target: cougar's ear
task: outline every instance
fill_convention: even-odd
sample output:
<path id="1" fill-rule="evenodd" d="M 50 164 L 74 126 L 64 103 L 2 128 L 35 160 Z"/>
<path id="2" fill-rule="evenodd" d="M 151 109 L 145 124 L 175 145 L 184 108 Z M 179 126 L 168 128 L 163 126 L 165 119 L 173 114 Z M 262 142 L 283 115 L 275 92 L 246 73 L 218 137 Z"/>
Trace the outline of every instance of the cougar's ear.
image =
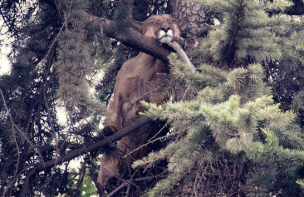
<path id="1" fill-rule="evenodd" d="M 142 32 L 142 28 L 143 22 L 132 20 L 132 22 L 131 23 L 133 28 L 137 31 Z"/>

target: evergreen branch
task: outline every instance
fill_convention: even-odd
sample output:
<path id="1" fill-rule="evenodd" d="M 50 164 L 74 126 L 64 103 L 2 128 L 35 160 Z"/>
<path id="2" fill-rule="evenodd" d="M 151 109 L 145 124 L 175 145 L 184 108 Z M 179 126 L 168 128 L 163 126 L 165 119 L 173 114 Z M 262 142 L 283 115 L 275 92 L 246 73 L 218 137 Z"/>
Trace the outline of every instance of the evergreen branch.
<path id="1" fill-rule="evenodd" d="M 282 54 L 284 55 L 297 60 L 301 62 L 302 62 L 303 65 L 304 63 L 304 58 L 298 53 L 294 53 L 294 55 L 291 53 L 286 53 Z"/>
<path id="2" fill-rule="evenodd" d="M 122 157 L 123 158 L 125 158 L 137 151 L 138 151 L 143 148 L 155 142 L 170 138 L 171 137 L 177 134 L 178 133 L 171 133 L 173 134 L 168 134 L 165 136 L 159 137 L 153 140 L 149 140 L 148 142 L 144 144 L 139 146 L 139 147 L 135 149 L 130 152 L 129 152 Z M 136 165 L 134 168 L 137 167 Z"/>
<path id="3" fill-rule="evenodd" d="M 19 167 L 20 157 L 20 151 L 15 132 L 14 126 L 12 120 L 13 122 L 13 120 L 9 111 L 8 107 L 7 107 L 5 99 L 1 88 L 0 91 L 3 102 L 4 105 L 6 110 L 7 110 L 8 115 L 9 115 L 12 126 L 12 132 L 15 144 L 16 144 L 18 158 L 15 170 L 15 173 L 13 177 L 15 177 L 17 175 Z M 3 195 L 4 197 L 7 191 L 8 191 L 9 187 L 7 187 L 4 191 Z"/>
<path id="4" fill-rule="evenodd" d="M 273 132 L 264 130 L 263 128 L 260 128 L 263 133 L 267 136 L 268 143 L 271 147 L 275 148 L 279 146 L 279 141 L 278 139 Z"/>
<path id="5" fill-rule="evenodd" d="M 301 90 L 295 97 L 292 102 L 291 107 L 296 110 L 299 111 L 299 110 L 304 108 L 304 90 Z"/>
<path id="6" fill-rule="evenodd" d="M 58 155 L 59 155 L 58 145 L 57 132 L 56 134 L 54 126 L 52 122 L 49 106 L 45 95 L 45 93 L 43 90 L 43 94 L 44 102 L 46 107 L 48 120 L 49 120 L 51 128 L 51 130 L 54 134 L 55 136 L 55 140 L 56 154 L 55 153 L 56 160 Z M 49 181 L 50 181 L 53 175 L 53 173 L 49 179 Z M 55 161 L 55 166 L 57 165 L 57 161 Z"/>
<path id="7" fill-rule="evenodd" d="M 3 93 L 1 88 L 0 90 L 1 96 L 3 100 L 5 107 L 7 111 L 7 113 L 10 118 L 13 129 L 13 133 L 15 131 L 14 128 L 16 128 L 19 132 L 26 140 L 36 153 L 38 154 L 42 161 L 42 162 L 44 166 L 44 162 L 45 163 L 41 154 L 38 149 L 36 149 L 34 145 L 28 138 L 24 132 L 23 134 L 23 130 L 22 132 L 17 125 L 15 125 L 14 121 L 13 123 L 13 119 L 10 112 L 8 107 L 7 107 L 5 99 Z M 16 140 L 15 142 L 18 143 L 16 137 L 14 133 L 13 135 Z"/>
<path id="8" fill-rule="evenodd" d="M 295 182 L 298 184 L 303 188 L 304 188 L 304 179 L 299 179 Z"/>
<path id="9" fill-rule="evenodd" d="M 276 1 L 278 0 L 271 2 L 267 2 L 265 6 L 262 8 L 268 13 L 283 13 L 290 7 L 294 5 L 294 3 L 287 1 Z"/>
<path id="10" fill-rule="evenodd" d="M 62 31 L 65 25 L 66 24 L 63 24 L 60 29 L 58 33 L 52 42 L 47 52 L 42 60 L 47 58 L 50 52 L 58 38 L 61 34 Z"/>

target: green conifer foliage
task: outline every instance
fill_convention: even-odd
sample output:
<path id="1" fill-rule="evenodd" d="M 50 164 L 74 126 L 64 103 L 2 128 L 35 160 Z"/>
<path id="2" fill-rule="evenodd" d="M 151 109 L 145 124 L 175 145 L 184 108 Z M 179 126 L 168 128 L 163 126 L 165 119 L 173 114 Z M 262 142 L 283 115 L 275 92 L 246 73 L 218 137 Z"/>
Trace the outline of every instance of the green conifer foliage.
<path id="1" fill-rule="evenodd" d="M 265 10 L 272 9 L 283 9 L 287 6 L 290 6 L 290 3 L 279 1 L 264 4 L 259 1 L 243 0 L 229 0 L 225 1 L 217 1 L 211 4 L 211 6 L 220 7 L 220 9 L 224 14 L 223 23 L 220 28 L 209 33 L 208 38 L 202 47 L 202 51 L 205 55 L 206 60 L 214 63 L 225 64 L 234 67 L 239 66 L 245 62 L 252 63 L 272 62 L 280 58 L 282 52 L 280 50 L 277 43 L 276 36 L 269 30 L 273 27 L 283 26 L 287 22 L 281 17 L 277 18 L 273 17 L 271 19 L 265 11 Z"/>
<path id="2" fill-rule="evenodd" d="M 92 45 L 88 40 L 86 31 L 84 31 L 86 24 L 83 13 L 90 7 L 87 1 L 66 1 L 63 3 L 64 7 L 62 9 L 64 17 L 64 22 L 59 35 L 58 59 L 56 62 L 55 68 L 59 75 L 59 89 L 57 93 L 60 98 L 65 102 L 66 106 L 70 109 L 78 107 L 82 110 L 89 108 L 90 109 L 95 108 L 93 98 L 88 94 L 89 90 L 89 85 L 86 79 L 87 75 L 93 72 L 94 68 L 91 54 L 90 45 Z"/>
<path id="3" fill-rule="evenodd" d="M 179 18 L 198 9 L 199 13 L 188 19 L 189 25 L 206 16 L 209 25 L 215 25 L 205 38 L 198 37 L 198 49 L 187 49 L 188 54 L 197 68 L 197 72 L 190 72 L 174 53 L 170 57 L 171 67 L 165 94 L 173 99 L 159 106 L 149 103 L 142 103 L 148 110 L 140 115 L 166 121 L 171 131 L 163 137 L 150 139 L 147 143 L 160 142 L 161 150 L 150 154 L 133 164 L 134 169 L 117 178 L 113 177 L 105 190 L 108 196 L 144 196 L 147 192 L 151 196 L 275 196 L 304 196 L 300 193 L 304 183 L 303 150 L 304 146 L 303 125 L 304 74 L 303 63 L 303 27 L 301 20 L 284 14 L 296 8 L 287 0 L 174 0 L 175 7 L 171 7 L 173 0 L 70 0 L 1 0 L 0 11 L 9 35 L 15 38 L 13 44 L 11 73 L 0 77 L 0 196 L 85 196 L 96 195 L 96 181 L 98 169 L 98 157 L 104 150 L 83 151 L 91 145 L 96 145 L 105 138 L 99 137 L 100 105 L 88 91 L 92 86 L 91 78 L 102 68 L 105 74 L 96 90 L 102 102 L 107 103 L 111 97 L 116 74 L 122 63 L 137 53 L 136 49 L 131 49 L 114 39 L 106 37 L 101 22 L 96 27 L 88 17 L 101 17 L 110 20 L 118 26 L 119 37 L 124 37 L 131 18 L 125 16 L 128 3 L 133 5 L 132 19 L 143 21 L 152 14 L 169 13 L 171 9 L 183 9 L 178 13 Z M 86 154 L 80 171 L 70 171 L 71 159 Z M 68 124 L 64 126 L 59 123 L 58 107 L 66 104 Z M 303 0 L 293 0 L 296 6 L 304 11 Z M 202 7 L 191 4 L 191 2 L 201 3 L 208 12 L 200 12 Z M 58 159 L 68 157 L 68 161 L 58 164 Z M 182 36 L 188 33 L 182 28 Z M 114 140 L 110 148 L 115 146 Z"/>
<path id="4" fill-rule="evenodd" d="M 191 78 L 192 81 L 196 80 L 198 85 L 206 87 L 199 91 L 196 99 L 189 101 L 182 101 L 174 103 L 167 103 L 160 106 L 143 102 L 142 104 L 149 109 L 143 114 L 156 119 L 167 120 L 172 128 L 184 128 L 181 130 L 174 129 L 170 135 L 180 135 L 181 137 L 170 144 L 158 153 L 152 153 L 147 157 L 134 163 L 133 167 L 143 166 L 152 167 L 156 162 L 164 159 L 168 159 L 168 168 L 170 175 L 165 179 L 161 181 L 151 190 L 150 195 L 155 196 L 171 193 L 174 186 L 185 179 L 189 175 L 191 170 L 195 169 L 197 164 L 202 162 L 214 164 L 219 161 L 215 159 L 218 152 L 228 152 L 239 160 L 241 165 L 249 161 L 253 163 L 270 163 L 276 161 L 285 169 L 286 173 L 294 173 L 302 164 L 304 157 L 303 146 L 304 139 L 302 135 L 301 130 L 294 122 L 296 115 L 291 111 L 282 112 L 279 107 L 281 105 L 274 103 L 270 89 L 262 79 L 265 79 L 264 70 L 260 64 L 249 65 L 247 69 L 240 68 L 225 72 L 220 71 L 216 74 L 221 76 L 221 79 L 207 71 L 205 71 L 212 68 L 205 65 L 202 66 L 201 73 L 197 74 L 196 79 Z M 189 71 L 183 70 L 186 75 L 194 75 Z M 173 58 L 172 64 L 175 65 L 177 60 Z M 271 191 L 266 187 L 266 193 Z M 215 74 L 217 69 L 212 70 Z M 287 164 L 292 161 L 292 165 Z"/>
<path id="5" fill-rule="evenodd" d="M 290 195 L 294 192 L 299 190 L 299 185 L 295 184 L 298 170 L 302 167 L 304 157 L 303 146 L 304 139 L 301 128 L 296 122 L 296 114 L 292 111 L 283 111 L 273 98 L 273 90 L 267 83 L 267 76 L 262 64 L 271 64 L 291 57 L 296 61 L 301 59 L 301 50 L 302 38 L 301 33 L 286 34 L 282 36 L 282 32 L 290 31 L 297 23 L 292 24 L 284 17 L 270 17 L 266 11 L 283 11 L 291 3 L 280 1 L 262 3 L 259 1 L 241 0 L 207 2 L 210 6 L 222 11 L 224 17 L 223 24 L 217 29 L 209 33 L 201 48 L 201 55 L 205 64 L 201 65 L 198 73 L 192 73 L 171 54 L 171 81 L 178 81 L 188 89 L 197 91 L 189 100 L 185 99 L 190 92 L 185 92 L 180 101 L 167 103 L 160 106 L 143 102 L 142 104 L 149 109 L 142 114 L 155 119 L 166 120 L 173 130 L 166 136 L 173 141 L 159 152 L 150 153 L 147 157 L 134 163 L 133 167 L 140 167 L 151 168 L 162 160 L 167 160 L 170 173 L 168 177 L 160 182 L 149 192 L 150 196 L 175 195 L 177 190 L 186 192 L 188 182 L 196 195 L 212 196 L 220 193 L 228 196 L 240 195 L 240 190 L 235 193 L 229 193 L 229 190 L 237 190 L 232 184 L 246 185 L 244 191 L 249 196 L 265 196 L 271 193 L 284 193 Z M 213 170 L 219 176 L 225 177 L 224 181 L 212 182 L 208 175 Z M 234 167 L 236 171 L 246 177 L 238 176 L 232 177 L 225 169 Z M 296 108 L 302 108 L 302 97 L 300 93 L 293 103 Z M 238 68 L 227 70 L 217 69 L 209 65 L 216 65 L 220 67 Z M 205 176 L 198 185 L 197 181 L 199 176 Z M 226 160 L 224 167 L 218 167 L 219 164 L 224 164 Z M 297 183 L 302 184 L 301 179 Z M 212 192 L 210 188 L 215 188 Z"/>

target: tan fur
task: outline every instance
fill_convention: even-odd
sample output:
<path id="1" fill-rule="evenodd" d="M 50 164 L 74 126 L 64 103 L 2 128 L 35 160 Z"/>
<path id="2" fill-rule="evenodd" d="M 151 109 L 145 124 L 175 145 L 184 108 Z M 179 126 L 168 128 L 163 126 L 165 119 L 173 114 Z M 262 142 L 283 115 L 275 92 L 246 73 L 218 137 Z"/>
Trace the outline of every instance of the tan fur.
<path id="1" fill-rule="evenodd" d="M 144 111 L 144 110 L 140 103 L 143 100 L 152 103 L 159 104 L 163 103 L 167 100 L 162 94 L 164 78 L 165 78 L 169 71 L 169 67 L 159 60 L 147 54 L 140 52 L 137 56 L 126 61 L 122 66 L 117 75 L 114 90 L 114 96 L 109 106 L 108 111 L 110 115 L 106 123 L 109 126 L 114 127 L 116 131 L 120 130 L 125 127 L 130 125 L 135 119 L 139 117 L 138 113 Z M 147 139 L 156 134 L 160 129 L 159 125 L 147 124 L 134 131 L 117 142 L 116 158 L 105 155 L 104 154 L 101 160 L 98 182 L 103 186 L 105 185 L 110 177 L 119 175 L 119 170 L 130 165 L 132 159 L 139 159 L 146 155 L 149 150 L 143 149 L 132 154 L 132 156 L 122 160 L 121 156 L 135 149 L 147 141 Z M 160 37 L 166 34 L 170 35 L 171 34 L 173 38 L 167 37 L 166 39 L 172 39 L 179 42 L 184 40 L 180 36 L 180 31 L 174 19 L 169 15 L 164 14 L 151 17 L 142 23 L 142 32 L 145 36 L 157 38 L 161 42 L 162 38 Z"/>

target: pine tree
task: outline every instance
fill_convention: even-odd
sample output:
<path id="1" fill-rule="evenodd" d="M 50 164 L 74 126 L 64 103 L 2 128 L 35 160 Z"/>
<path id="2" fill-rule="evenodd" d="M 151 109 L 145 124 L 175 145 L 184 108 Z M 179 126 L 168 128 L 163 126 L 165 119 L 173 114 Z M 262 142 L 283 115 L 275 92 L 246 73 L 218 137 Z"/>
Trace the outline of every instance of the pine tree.
<path id="1" fill-rule="evenodd" d="M 195 100 L 172 103 L 167 103 L 161 106 L 157 106 L 153 104 L 143 103 L 149 110 L 143 114 L 156 119 L 167 120 L 174 130 L 166 137 L 176 139 L 159 153 L 151 153 L 148 157 L 134 163 L 134 167 L 141 166 L 151 167 L 157 162 L 164 159 L 168 160 L 168 169 L 171 173 L 166 179 L 158 183 L 150 192 L 151 197 L 171 193 L 174 186 L 190 180 L 193 184 L 197 184 L 193 176 L 201 171 L 200 177 L 209 176 L 208 174 L 215 174 L 212 176 L 221 176 L 223 180 L 217 180 L 219 188 L 215 190 L 212 196 L 216 193 L 225 193 L 230 190 L 237 190 L 228 195 L 237 195 L 239 191 L 234 187 L 243 181 L 251 183 L 247 185 L 248 196 L 255 194 L 266 195 L 274 190 L 273 183 L 280 173 L 292 174 L 301 167 L 303 159 L 303 151 L 299 151 L 303 146 L 303 137 L 300 128 L 294 122 L 296 115 L 291 111 L 281 112 L 279 105 L 274 103 L 270 89 L 263 80 L 265 78 L 264 71 L 260 64 L 249 65 L 247 69 L 241 68 L 235 69 L 229 72 L 224 72 L 204 64 L 196 79 L 200 85 L 205 84 L 205 88 L 199 91 Z M 270 170 L 272 182 L 264 183 L 259 182 L 263 179 L 257 164 L 267 168 L 281 168 L 274 172 Z M 208 181 L 204 181 L 199 185 L 193 185 L 197 193 L 208 195 L 203 188 L 208 187 Z M 223 159 L 227 161 L 224 167 L 236 166 L 237 175 L 228 172 L 217 165 L 223 162 Z M 257 184 L 261 184 L 266 190 L 256 191 Z M 213 166 L 216 172 L 212 172 L 209 166 Z M 249 173 L 244 175 L 247 179 L 243 180 L 242 173 Z M 185 78 L 192 75 L 186 72 Z M 219 155 L 225 154 L 224 158 Z M 176 65 L 173 59 L 172 64 Z M 243 166 L 243 171 L 239 170 Z M 236 185 L 231 185 L 232 181 Z"/>
<path id="2" fill-rule="evenodd" d="M 137 47 L 123 40 L 132 19 L 143 21 L 151 14 L 169 13 L 178 18 L 184 17 L 188 24 L 182 32 L 188 43 L 198 48 L 187 48 L 187 54 L 198 69 L 195 73 L 189 71 L 186 65 L 174 54 L 170 55 L 171 72 L 168 77 L 168 91 L 163 93 L 173 97 L 171 101 L 160 106 L 148 103 L 142 103 L 148 110 L 141 115 L 168 122 L 171 129 L 168 134 L 160 138 L 153 138 L 148 143 L 160 142 L 161 149 L 134 163 L 133 170 L 118 179 L 113 178 L 107 191 L 113 196 L 139 196 L 147 193 L 151 196 L 267 196 L 271 194 L 279 196 L 300 196 L 303 183 L 303 78 L 303 26 L 300 19 L 291 15 L 304 15 L 304 3 L 299 0 L 290 2 L 278 0 L 265 1 L 247 0 L 194 0 L 132 0 L 98 1 L 64 0 L 60 1 L 48 0 L 27 1 L 3 0 L 0 4 L 1 16 L 8 30 L 6 34 L 15 38 L 10 56 L 12 64 L 11 73 L 0 77 L 0 196 L 81 196 L 83 190 L 88 195 L 96 193 L 92 181 L 96 184 L 98 165 L 97 156 L 105 152 L 104 139 L 98 126 L 105 107 L 111 96 L 116 74 L 123 62 L 145 46 Z M 64 126 L 59 123 L 58 106 L 67 108 L 67 121 Z M 70 171 L 71 160 L 83 155 L 80 171 Z M 95 87 L 94 76 L 102 71 L 105 75 L 96 88 L 96 95 L 88 92 Z M 120 33 L 113 36 L 99 19 L 103 20 Z M 211 25 L 215 28 L 206 35 Z"/>
<path id="3" fill-rule="evenodd" d="M 8 32 L 14 38 L 13 49 L 11 56 L 12 64 L 11 74 L 1 76 L 0 94 L 1 99 L 0 152 L 0 173 L 0 193 L 4 196 L 17 196 L 52 195 L 60 193 L 67 193 L 74 196 L 78 191 L 74 188 L 68 186 L 78 178 L 74 176 L 68 177 L 68 163 L 53 169 L 45 167 L 46 162 L 50 161 L 66 154 L 68 150 L 83 147 L 83 143 L 92 142 L 96 134 L 96 125 L 99 119 L 94 119 L 94 113 L 91 119 L 90 125 L 82 123 L 76 127 L 75 123 L 82 119 L 88 112 L 92 113 L 93 105 L 95 114 L 103 105 L 95 106 L 96 101 L 92 100 L 91 95 L 87 94 L 90 80 L 89 76 L 96 67 L 93 63 L 94 51 L 88 50 L 93 44 L 83 32 L 83 24 L 80 20 L 81 10 L 88 9 L 88 5 L 82 1 L 72 3 L 67 1 L 56 5 L 56 1 L 28 1 L 1 1 L 1 13 L 5 23 L 9 28 Z M 59 119 L 57 111 L 57 107 L 63 103 L 59 100 L 66 102 L 70 113 L 68 119 L 69 128 L 58 123 Z M 33 177 L 26 177 L 31 169 L 40 163 L 44 166 L 42 173 L 33 173 Z M 22 188 L 32 188 L 27 190 Z"/>
<path id="4" fill-rule="evenodd" d="M 159 182 L 150 192 L 149 196 L 178 195 L 174 190 L 178 190 L 186 195 L 188 190 L 194 190 L 194 195 L 213 196 L 220 195 L 235 196 L 239 195 L 258 196 L 264 196 L 279 192 L 286 196 L 299 195 L 299 187 L 296 183 L 298 169 L 302 168 L 303 154 L 303 136 L 300 126 L 295 123 L 296 114 L 291 111 L 281 111 L 280 103 L 276 104 L 272 95 L 271 87 L 264 82 L 268 80 L 262 65 L 272 64 L 292 55 L 294 61 L 301 60 L 300 50 L 301 42 L 294 42 L 301 39 L 299 32 L 288 35 L 278 34 L 298 24 L 292 24 L 284 17 L 268 17 L 266 10 L 283 10 L 292 4 L 280 1 L 264 4 L 257 1 L 233 0 L 226 1 L 215 1 L 212 5 L 223 11 L 223 23 L 220 28 L 210 32 L 202 45 L 200 53 L 204 64 L 200 66 L 200 72 L 193 74 L 181 63 L 171 56 L 172 72 L 172 79 L 179 80 L 188 88 L 198 90 L 197 95 L 195 99 L 164 104 L 160 106 L 147 103 L 143 103 L 149 110 L 142 114 L 157 119 L 166 120 L 173 130 L 167 137 L 173 141 L 162 150 L 134 163 L 133 167 L 142 166 L 146 168 L 151 168 L 163 159 L 168 160 L 168 169 L 170 173 L 167 178 Z M 298 96 L 293 104 L 298 106 L 301 100 Z M 217 70 L 214 66 L 222 68 Z"/>

